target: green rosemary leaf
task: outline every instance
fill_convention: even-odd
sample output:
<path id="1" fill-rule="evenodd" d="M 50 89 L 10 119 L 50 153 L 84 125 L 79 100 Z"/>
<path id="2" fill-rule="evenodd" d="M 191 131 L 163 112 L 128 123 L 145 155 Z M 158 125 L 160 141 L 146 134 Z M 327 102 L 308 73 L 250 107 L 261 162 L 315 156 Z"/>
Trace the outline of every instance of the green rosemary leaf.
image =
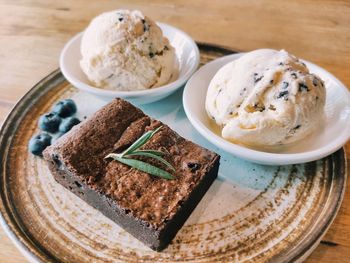
<path id="1" fill-rule="evenodd" d="M 144 156 L 148 157 L 153 158 L 161 162 L 171 169 L 173 171 L 175 171 L 175 169 L 171 164 L 161 157 L 157 155 L 152 153 L 152 152 L 145 150 L 143 151 L 135 151 L 127 155 L 130 156 Z"/>
<path id="2" fill-rule="evenodd" d="M 109 154 L 108 156 L 111 158 L 129 166 L 134 168 L 152 175 L 160 177 L 166 179 L 174 179 L 174 177 L 169 173 L 159 168 L 145 162 L 137 160 L 118 156 L 117 154 Z"/>
<path id="3" fill-rule="evenodd" d="M 104 157 L 104 159 L 113 158 L 113 159 L 118 158 L 122 158 L 120 154 L 112 153 L 108 154 L 108 155 Z"/>
<path id="4" fill-rule="evenodd" d="M 161 177 L 167 179 L 175 179 L 171 174 L 164 170 L 145 162 L 134 159 L 128 158 L 126 157 L 131 156 L 144 156 L 156 159 L 164 164 L 168 167 L 173 171 L 175 171 L 174 167 L 168 162 L 164 159 L 162 157 L 165 153 L 155 150 L 140 150 L 139 148 L 148 142 L 162 127 L 162 125 L 153 131 L 149 131 L 145 133 L 138 139 L 127 149 L 123 152 L 119 154 L 113 153 L 108 154 L 105 158 L 112 158 L 122 163 L 130 166 L 141 171 L 148 173 L 155 176 Z"/>
<path id="5" fill-rule="evenodd" d="M 162 127 L 163 126 L 161 126 L 156 129 L 152 131 L 149 131 L 145 133 L 138 139 L 127 149 L 121 154 L 122 157 L 129 154 L 138 149 L 148 142 L 152 137 L 153 135 L 159 131 Z"/>
<path id="6" fill-rule="evenodd" d="M 159 131 L 163 126 L 162 125 L 160 126 L 154 130 L 153 131 L 151 137 Z"/>
<path id="7" fill-rule="evenodd" d="M 154 154 L 158 156 L 162 156 L 166 154 L 165 153 L 161 151 L 146 149 L 144 150 L 137 150 L 137 152 L 146 152 Z"/>
<path id="8" fill-rule="evenodd" d="M 151 138 L 152 132 L 153 131 L 149 131 L 145 133 L 138 139 L 128 148 L 123 152 L 122 152 L 121 156 L 123 156 L 127 155 L 135 150 L 136 150 L 142 146 Z"/>

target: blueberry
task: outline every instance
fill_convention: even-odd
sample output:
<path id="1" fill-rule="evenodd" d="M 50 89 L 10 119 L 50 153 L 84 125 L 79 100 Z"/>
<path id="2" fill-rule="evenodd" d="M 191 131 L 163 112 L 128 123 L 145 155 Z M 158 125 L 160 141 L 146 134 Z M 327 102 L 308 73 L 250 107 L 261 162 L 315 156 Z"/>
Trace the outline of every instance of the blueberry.
<path id="1" fill-rule="evenodd" d="M 72 129 L 72 127 L 80 123 L 80 120 L 78 118 L 74 117 L 69 117 L 65 119 L 64 118 L 59 127 L 59 131 L 63 133 L 65 133 Z"/>
<path id="2" fill-rule="evenodd" d="M 32 137 L 38 140 L 40 140 L 46 144 L 47 146 L 51 145 L 51 142 L 52 138 L 49 134 L 45 133 L 41 133 L 41 134 L 36 135 L 38 136 Z"/>
<path id="3" fill-rule="evenodd" d="M 53 108 L 53 112 L 57 113 L 61 118 L 72 116 L 75 112 L 76 114 L 77 108 L 75 102 L 71 99 L 64 99 L 66 100 L 59 101 Z"/>
<path id="4" fill-rule="evenodd" d="M 35 155 L 40 156 L 42 156 L 42 153 L 46 147 L 44 143 L 42 141 L 30 139 L 28 147 L 30 152 Z"/>
<path id="5" fill-rule="evenodd" d="M 51 140 L 52 138 L 50 135 L 43 133 L 32 137 L 29 142 L 28 147 L 29 151 L 33 154 L 38 156 L 42 156 L 42 152 L 46 149 L 45 148 L 51 144 Z"/>
<path id="6" fill-rule="evenodd" d="M 39 128 L 43 130 L 51 133 L 55 133 L 57 131 L 62 119 L 61 119 L 59 115 L 55 113 L 46 113 L 48 114 L 42 115 L 39 119 Z"/>

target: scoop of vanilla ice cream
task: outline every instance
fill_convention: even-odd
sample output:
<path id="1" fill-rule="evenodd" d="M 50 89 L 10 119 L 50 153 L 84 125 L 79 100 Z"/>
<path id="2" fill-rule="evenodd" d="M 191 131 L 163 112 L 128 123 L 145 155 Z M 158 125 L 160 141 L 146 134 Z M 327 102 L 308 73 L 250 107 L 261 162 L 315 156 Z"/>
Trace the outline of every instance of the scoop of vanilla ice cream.
<path id="1" fill-rule="evenodd" d="M 227 64 L 220 69 L 211 81 L 207 92 L 206 103 L 206 109 L 208 114 L 218 125 L 222 126 L 222 137 L 232 141 L 255 146 L 270 146 L 294 142 L 303 138 L 315 130 L 323 116 L 326 93 L 324 83 L 318 76 L 311 74 L 305 64 L 292 55 L 283 50 L 279 51 L 267 49 L 262 49 L 247 53 L 238 59 Z"/>
<path id="2" fill-rule="evenodd" d="M 157 24 L 144 15 L 139 11 L 119 10 L 104 13 L 93 19 L 85 31 L 82 38 L 81 45 L 81 51 L 82 57 L 80 64 L 82 69 L 89 79 L 95 86 L 106 89 L 125 91 L 132 90 L 142 90 L 157 87 L 166 84 L 177 72 L 178 64 L 174 48 L 169 43 L 168 39 L 164 37 L 161 30 Z"/>

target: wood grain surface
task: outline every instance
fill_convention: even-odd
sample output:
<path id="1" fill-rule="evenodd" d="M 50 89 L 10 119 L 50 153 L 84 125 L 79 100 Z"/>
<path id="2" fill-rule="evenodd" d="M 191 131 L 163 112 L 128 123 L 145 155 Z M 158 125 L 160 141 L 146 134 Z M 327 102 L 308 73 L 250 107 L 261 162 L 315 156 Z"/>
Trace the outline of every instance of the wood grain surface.
<path id="1" fill-rule="evenodd" d="M 37 82 L 58 67 L 58 60 L 60 51 L 67 40 L 86 27 L 91 18 L 104 11 L 120 8 L 139 9 L 155 20 L 171 24 L 185 31 L 196 40 L 223 45 L 242 51 L 265 47 L 279 49 L 283 48 L 296 55 L 319 65 L 332 73 L 350 88 L 350 2 L 336 0 L 260 1 L 234 1 L 228 0 L 212 1 L 208 0 L 194 1 L 179 0 L 173 1 L 113 1 L 101 0 L 49 1 L 45 0 L 29 1 L 0 0 L 0 124 L 17 101 Z M 336 219 L 321 243 L 306 262 L 350 262 L 350 190 L 345 195 L 343 204 Z M 0 262 L 27 262 L 1 229 L 0 229 Z M 349 162 L 350 153 L 350 141 L 345 145 Z M 350 185 L 348 180 L 348 190 Z"/>

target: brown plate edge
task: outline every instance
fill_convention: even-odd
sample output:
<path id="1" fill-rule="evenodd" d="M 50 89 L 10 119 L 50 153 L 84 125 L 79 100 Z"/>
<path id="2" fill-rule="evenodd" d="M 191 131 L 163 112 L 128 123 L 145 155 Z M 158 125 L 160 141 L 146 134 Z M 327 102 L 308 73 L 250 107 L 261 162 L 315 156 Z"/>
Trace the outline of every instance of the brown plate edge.
<path id="1" fill-rule="evenodd" d="M 5 232 L 25 257 L 31 262 L 37 262 L 60 261 L 35 240 L 31 236 L 20 219 L 12 201 L 11 195 L 8 194 L 7 179 L 5 179 L 7 167 L 6 158 L 8 158 L 8 154 L 10 146 L 10 140 L 6 138 L 11 138 L 14 130 L 16 130 L 29 109 L 33 105 L 40 100 L 42 95 L 65 79 L 58 68 L 36 84 L 19 100 L 8 115 L 0 129 L 0 154 L 1 158 L 0 169 L 0 186 L 2 191 L 0 191 L 0 223 Z M 47 83 L 51 83 L 48 86 Z"/>
<path id="2" fill-rule="evenodd" d="M 282 253 L 271 258 L 270 261 L 273 262 L 303 262 L 316 248 L 320 243 L 322 239 L 332 224 L 338 213 L 342 203 L 346 188 L 347 174 L 347 161 L 344 146 L 335 152 L 328 156 L 322 159 L 327 159 L 330 166 L 329 174 L 332 178 L 332 186 L 328 197 L 331 198 L 327 200 L 328 206 L 323 208 L 327 212 L 325 217 L 322 218 L 322 222 L 321 227 L 303 240 L 295 247 L 291 249 L 284 254 Z"/>
<path id="3" fill-rule="evenodd" d="M 61 261 L 48 251 L 37 241 L 33 239 L 20 221 L 19 217 L 7 192 L 6 180 L 4 180 L 4 172 L 7 169 L 5 161 L 9 151 L 10 141 L 6 139 L 11 137 L 13 132 L 18 126 L 29 108 L 28 106 L 35 104 L 47 91 L 54 87 L 64 79 L 60 69 L 56 69 L 36 84 L 18 101 L 3 123 L 0 130 L 0 154 L 1 158 L 0 169 L 0 186 L 3 191 L 0 191 L 0 223 L 6 233 L 15 245 L 30 262 L 45 262 L 52 261 L 54 262 Z M 332 170 L 334 176 L 340 181 L 336 184 L 336 188 L 331 191 L 337 191 L 338 195 L 333 195 L 330 209 L 323 221 L 322 228 L 313 235 L 309 237 L 291 250 L 285 254 L 281 254 L 270 259 L 273 261 L 282 260 L 292 261 L 291 262 L 304 260 L 317 246 L 325 234 L 332 223 L 338 212 L 342 202 L 346 186 L 347 168 L 346 156 L 344 148 L 342 148 L 325 158 L 331 158 L 330 164 L 335 164 Z M 217 52 L 226 55 L 238 52 L 227 47 L 199 42 L 197 43 L 201 52 Z M 338 174 L 335 173 L 337 167 L 339 170 Z"/>

